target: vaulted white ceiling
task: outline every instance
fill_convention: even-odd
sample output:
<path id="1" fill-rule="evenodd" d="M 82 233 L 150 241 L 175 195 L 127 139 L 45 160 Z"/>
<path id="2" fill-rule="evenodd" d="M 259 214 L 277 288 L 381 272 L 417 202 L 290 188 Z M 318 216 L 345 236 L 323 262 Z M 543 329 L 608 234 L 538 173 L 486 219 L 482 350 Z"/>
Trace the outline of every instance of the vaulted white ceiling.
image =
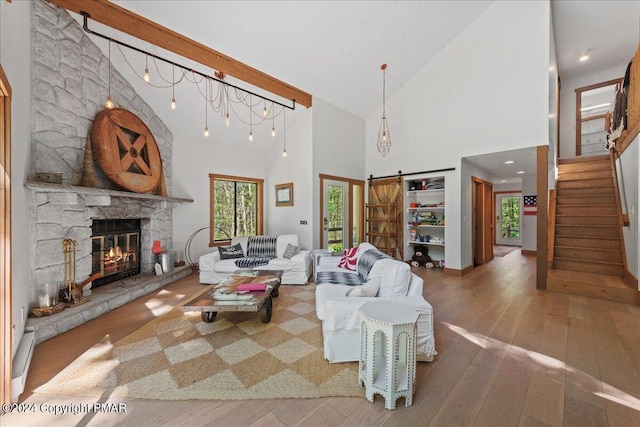
<path id="1" fill-rule="evenodd" d="M 119 1 L 115 3 L 288 83 L 360 117 L 365 117 L 380 105 L 382 80 L 381 64 L 387 63 L 387 94 L 392 94 L 430 60 L 489 6 L 490 1 L 266 1 Z"/>
<path id="2" fill-rule="evenodd" d="M 387 97 L 392 95 L 491 5 L 493 1 L 217 1 L 156 0 L 137 1 L 113 1 L 121 6 L 273 76 L 357 116 L 365 118 L 380 106 L 382 98 L 382 76 L 380 65 L 387 62 Z M 551 0 L 559 73 L 563 79 L 589 74 L 628 62 L 638 43 L 638 1 L 593 1 Z M 114 56 L 114 63 L 170 128 L 178 140 L 201 140 L 204 123 L 204 100 L 196 91 L 187 91 L 181 86 L 176 88 L 179 107 L 175 112 L 168 108 L 170 96 L 166 90 L 153 89 L 131 74 L 125 63 Z M 209 117 L 213 138 L 224 142 L 246 139 L 246 125 L 225 130 L 220 117 Z M 107 34 L 189 66 L 188 61 L 91 22 L 90 24 Z M 139 73 L 144 69 L 144 58 L 131 59 Z M 591 55 L 590 60 L 584 63 L 577 62 L 578 54 L 585 51 Z M 265 141 L 271 127 L 255 133 Z M 192 64 L 194 69 L 214 74 L 199 64 Z M 94 39 L 106 51 L 106 42 Z"/>

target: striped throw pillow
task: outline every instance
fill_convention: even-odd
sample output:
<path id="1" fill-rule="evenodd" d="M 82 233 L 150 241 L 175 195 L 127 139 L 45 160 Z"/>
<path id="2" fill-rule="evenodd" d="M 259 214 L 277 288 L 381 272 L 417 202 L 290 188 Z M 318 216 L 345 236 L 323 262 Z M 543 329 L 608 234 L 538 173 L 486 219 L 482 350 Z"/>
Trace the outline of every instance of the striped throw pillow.
<path id="1" fill-rule="evenodd" d="M 343 255 L 343 256 L 339 262 L 338 267 L 344 268 L 348 270 L 355 271 L 356 267 L 357 257 L 357 247 L 353 248 L 345 249 Z"/>

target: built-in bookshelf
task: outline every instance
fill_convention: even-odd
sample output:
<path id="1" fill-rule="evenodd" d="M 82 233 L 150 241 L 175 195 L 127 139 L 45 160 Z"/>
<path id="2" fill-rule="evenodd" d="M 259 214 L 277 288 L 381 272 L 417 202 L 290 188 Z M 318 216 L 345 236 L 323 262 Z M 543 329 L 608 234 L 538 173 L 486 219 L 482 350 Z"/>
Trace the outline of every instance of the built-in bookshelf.
<path id="1" fill-rule="evenodd" d="M 415 177 L 405 180 L 406 194 L 406 209 L 404 214 L 405 222 L 405 239 L 407 247 L 406 254 L 407 259 L 411 258 L 414 252 L 415 245 L 426 245 L 429 249 L 429 255 L 436 264 L 441 260 L 445 260 L 445 220 L 446 216 L 445 195 L 445 181 L 443 176 L 431 176 L 429 177 Z"/>

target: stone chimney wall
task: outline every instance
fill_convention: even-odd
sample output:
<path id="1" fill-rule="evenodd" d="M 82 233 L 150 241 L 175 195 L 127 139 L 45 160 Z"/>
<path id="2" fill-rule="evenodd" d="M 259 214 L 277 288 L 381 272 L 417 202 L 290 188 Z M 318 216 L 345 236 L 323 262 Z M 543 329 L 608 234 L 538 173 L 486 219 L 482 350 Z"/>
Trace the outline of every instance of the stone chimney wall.
<path id="1" fill-rule="evenodd" d="M 33 23 L 32 106 L 33 127 L 32 140 L 32 177 L 38 172 L 63 173 L 63 184 L 80 185 L 87 137 L 95 115 L 102 110 L 108 93 L 109 69 L 108 59 L 67 11 L 42 0 L 35 0 L 34 5 Z M 163 162 L 164 176 L 168 193 L 171 194 L 172 158 L 173 135 L 161 120 L 116 69 L 111 67 L 111 95 L 116 105 L 137 115 L 148 127 L 156 140 Z M 116 53 L 116 47 L 112 44 L 112 58 Z"/>
<path id="2" fill-rule="evenodd" d="M 62 173 L 63 185 L 58 189 L 32 185 L 30 238 L 31 244 L 31 281 L 30 286 L 32 301 L 36 301 L 37 286 L 50 281 L 62 281 L 64 270 L 62 247 L 62 239 L 77 240 L 76 277 L 79 284 L 91 274 L 91 219 L 96 218 L 142 218 L 141 255 L 141 273 L 152 273 L 154 261 L 150 246 L 153 240 L 161 240 L 164 250 L 173 251 L 173 202 L 158 199 L 136 198 L 134 192 L 128 197 L 120 197 L 104 189 L 113 189 L 112 184 L 105 183 L 103 189 L 77 191 L 68 187 L 80 185 L 88 133 L 95 115 L 104 108 L 102 104 L 107 96 L 109 72 L 108 59 L 84 32 L 81 26 L 67 11 L 42 0 L 35 0 L 33 4 L 32 81 L 32 182 L 37 172 Z M 134 113 L 147 125 L 156 140 L 161 154 L 167 191 L 171 196 L 171 166 L 173 137 L 170 131 L 118 72 L 111 68 L 111 95 L 116 105 Z"/>

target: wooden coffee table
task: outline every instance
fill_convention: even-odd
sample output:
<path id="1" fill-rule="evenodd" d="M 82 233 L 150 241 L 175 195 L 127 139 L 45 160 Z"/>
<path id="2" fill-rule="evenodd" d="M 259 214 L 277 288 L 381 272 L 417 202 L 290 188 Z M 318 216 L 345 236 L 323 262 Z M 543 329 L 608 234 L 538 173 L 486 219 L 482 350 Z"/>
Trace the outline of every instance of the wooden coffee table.
<path id="1" fill-rule="evenodd" d="M 231 274 L 223 281 L 216 285 L 212 285 L 212 289 L 190 301 L 181 308 L 185 312 L 199 311 L 204 322 L 210 323 L 215 321 L 218 312 L 234 311 L 259 312 L 261 321 L 266 324 L 270 321 L 272 312 L 272 298 L 276 298 L 279 294 L 279 288 L 283 271 L 277 270 L 240 270 Z M 237 292 L 236 288 L 242 284 L 254 284 L 256 283 L 266 283 L 266 290 L 243 292 Z"/>

